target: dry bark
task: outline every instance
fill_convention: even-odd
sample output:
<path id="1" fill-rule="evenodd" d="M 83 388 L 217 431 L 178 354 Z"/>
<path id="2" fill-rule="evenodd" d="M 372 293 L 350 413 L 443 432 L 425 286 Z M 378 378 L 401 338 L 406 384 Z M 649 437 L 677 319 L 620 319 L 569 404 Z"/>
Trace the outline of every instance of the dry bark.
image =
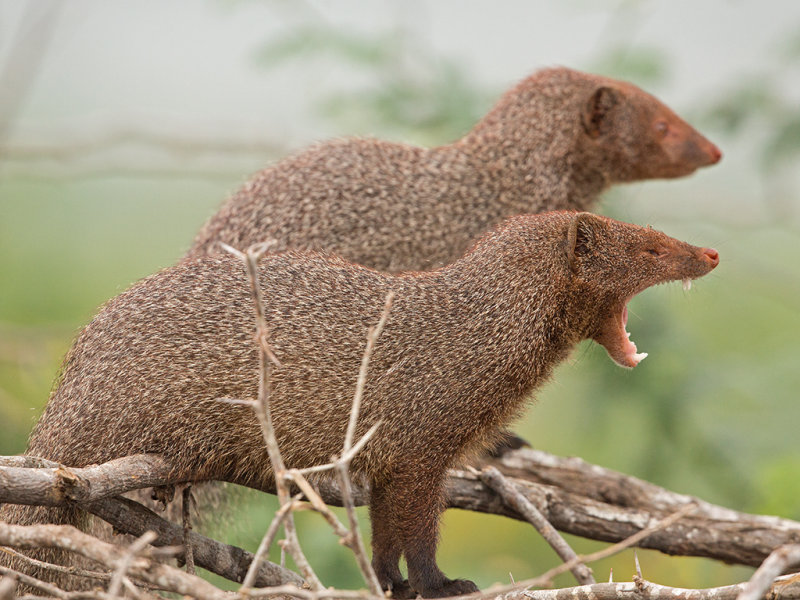
<path id="1" fill-rule="evenodd" d="M 572 458 L 562 458 L 525 448 L 491 461 L 515 487 L 516 491 L 545 515 L 560 530 L 614 542 L 661 520 L 664 524 L 635 543 L 639 546 L 658 549 L 669 553 L 705 556 L 746 564 L 760 564 L 775 548 L 800 540 L 800 523 L 775 517 L 745 514 L 672 492 L 646 482 Z M 102 496 L 156 484 L 179 483 L 170 477 L 170 468 L 157 456 L 136 456 L 82 469 L 64 469 L 44 460 L 27 457 L 0 457 L 0 471 L 0 497 L 4 501 L 52 505 L 70 503 L 81 497 L 84 508 L 113 524 L 119 530 L 139 537 L 150 529 L 158 535 L 157 545 L 183 545 L 184 529 L 165 520 L 130 499 Z M 646 600 L 734 600 L 748 587 L 746 583 L 702 590 L 682 589 L 658 585 L 637 577 L 633 582 L 597 584 L 557 590 L 488 590 L 469 598 L 496 598 L 504 600 L 605 600 L 629 595 Z M 450 505 L 523 519 L 472 472 L 453 470 L 449 479 Z M 232 580 L 241 582 L 254 555 L 209 539 L 190 531 L 188 536 L 197 564 Z M 769 585 L 773 572 L 750 583 L 772 600 L 797 600 L 800 596 L 800 575 L 779 578 Z M 307 598 L 378 598 L 368 593 L 325 590 L 315 592 L 283 585 L 269 590 L 250 589 L 251 597 L 285 595 Z M 162 585 L 165 580 L 171 588 L 199 598 L 219 597 L 217 588 L 196 589 L 192 580 L 179 579 L 188 574 L 159 571 L 158 581 L 134 568 L 135 577 Z M 261 567 L 255 586 L 301 583 L 299 576 L 266 561 Z M 92 557 L 105 556 L 103 542 L 87 537 L 69 541 L 70 547 Z M 765 568 L 789 552 L 779 570 L 795 563 L 797 546 L 777 550 Z M 342 503 L 337 484 L 329 480 L 320 491 L 329 504 Z M 115 546 L 120 554 L 110 554 L 106 566 L 114 567 L 129 554 Z M 49 545 L 55 542 L 40 532 L 26 542 Z M 368 489 L 354 487 L 354 501 L 364 503 L 368 497 Z M 24 544 L 17 532 L 4 543 Z M 90 541 L 103 551 L 84 549 Z M 575 565 L 566 563 L 560 567 L 563 571 Z"/>
<path id="2" fill-rule="evenodd" d="M 712 504 L 687 495 L 678 494 L 634 477 L 588 463 L 579 458 L 565 458 L 530 449 L 519 449 L 491 462 L 515 483 L 519 491 L 542 512 L 557 529 L 564 532 L 602 541 L 615 542 L 626 538 L 652 519 L 660 519 L 693 502 L 697 506 L 691 515 L 646 540 L 641 546 L 673 555 L 705 557 L 742 565 L 757 566 L 777 547 L 800 542 L 800 523 L 772 516 L 752 515 Z M 461 471 L 453 471 L 449 483 L 451 497 L 450 506 L 500 514 L 520 519 L 519 515 L 508 509 L 471 474 Z"/>
<path id="3" fill-rule="evenodd" d="M 49 506 L 57 506 L 69 501 L 84 503 L 122 494 L 137 489 L 162 486 L 177 482 L 170 474 L 170 465 L 158 455 L 137 455 L 114 460 L 100 465 L 93 465 L 82 468 L 67 468 L 48 460 L 35 457 L 20 456 L 0 457 L 0 502 Z"/>
<path id="4" fill-rule="evenodd" d="M 48 525 L 22 526 L 0 523 L 0 544 L 22 548 L 41 547 L 55 547 L 77 553 L 113 570 L 123 567 L 132 575 L 162 589 L 209 600 L 223 600 L 227 598 L 227 594 L 197 576 L 188 574 L 174 568 L 143 557 L 130 557 L 129 550 L 100 540 L 84 533 L 70 526 Z"/>
<path id="5" fill-rule="evenodd" d="M 624 597 L 636 600 L 736 600 L 747 584 L 745 583 L 706 589 L 688 589 L 665 586 L 650 582 L 637 577 L 633 582 L 606 583 L 551 590 L 518 591 L 496 596 L 497 600 L 619 600 Z M 778 578 L 766 592 L 766 598 L 773 600 L 795 600 L 800 598 L 800 580 L 797 576 Z"/>
<path id="6" fill-rule="evenodd" d="M 566 562 L 576 558 L 576 553 L 550 523 L 517 489 L 514 485 L 493 466 L 488 466 L 480 472 L 479 476 L 482 482 L 494 490 L 503 500 L 510 507 L 525 518 L 550 545 L 562 560 Z M 580 585 L 591 585 L 596 583 L 591 570 L 583 562 L 575 565 L 571 571 Z"/>
<path id="7" fill-rule="evenodd" d="M 758 566 L 776 547 L 800 542 L 800 523 L 786 519 L 742 513 L 670 491 L 642 480 L 591 464 L 577 458 L 564 458 L 531 449 L 519 449 L 491 461 L 540 512 L 558 529 L 564 532 L 602 541 L 616 542 L 626 538 L 654 519 L 660 519 L 689 503 L 697 504 L 694 513 L 643 542 L 642 546 L 670 554 L 706 557 L 743 565 Z M 68 495 L 60 490 L 64 479 L 59 469 L 24 469 L 0 466 L 0 502 L 56 505 L 66 501 L 66 497 L 98 498 L 132 489 L 171 482 L 168 467 L 156 457 L 133 456 L 95 467 L 68 470 L 72 477 Z M 452 470 L 448 482 L 449 506 L 521 519 L 521 515 L 507 505 L 475 476 L 467 471 Z M 341 505 L 341 494 L 335 481 L 322 480 L 319 492 L 328 504 Z M 0 464 L 42 464 L 50 468 L 52 463 L 18 457 L 0 460 Z M 357 505 L 366 504 L 369 490 L 354 485 L 354 500 Z M 121 530 L 126 528 L 125 520 L 116 522 L 114 511 L 109 511 L 109 521 Z M 180 544 L 180 536 L 165 543 Z M 143 530 L 129 532 L 141 536 Z M 134 476 L 140 465 L 145 469 Z"/>
<path id="8" fill-rule="evenodd" d="M 110 523 L 118 530 L 129 535 L 139 536 L 150 530 L 158 534 L 158 538 L 153 544 L 159 546 L 182 546 L 184 542 L 184 529 L 160 517 L 145 507 L 127 498 L 113 498 L 96 502 L 85 506 L 88 511 Z M 240 548 L 219 542 L 190 530 L 187 537 L 192 547 L 195 564 L 230 580 L 241 583 L 255 555 Z M 302 580 L 296 573 L 265 560 L 260 563 L 254 585 L 261 587 L 290 583 L 298 585 L 302 584 Z M 184 558 L 180 552 L 177 558 Z"/>

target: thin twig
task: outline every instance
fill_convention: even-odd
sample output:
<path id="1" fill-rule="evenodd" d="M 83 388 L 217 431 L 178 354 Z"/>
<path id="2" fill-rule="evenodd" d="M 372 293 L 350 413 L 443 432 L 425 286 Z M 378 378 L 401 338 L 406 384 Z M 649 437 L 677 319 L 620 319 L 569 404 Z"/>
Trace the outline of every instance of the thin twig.
<path id="1" fill-rule="evenodd" d="M 348 471 L 351 460 L 378 428 L 380 421 L 372 426 L 354 447 L 352 442 L 358 419 L 369 362 L 377 339 L 383 329 L 391 308 L 394 293 L 390 291 L 386 297 L 384 308 L 378 323 L 368 330 L 367 343 L 363 356 L 351 409 L 349 423 L 343 444 L 342 457 L 337 459 L 335 456 L 330 464 L 313 467 L 308 472 L 316 472 L 336 468 L 342 490 L 343 503 L 347 511 L 350 524 L 350 531 L 345 527 L 328 507 L 301 472 L 295 468 L 285 472 L 287 480 L 292 481 L 300 488 L 315 510 L 321 514 L 341 539 L 343 543 L 353 551 L 365 581 L 374 595 L 382 596 L 382 589 L 367 556 L 355 511 Z M 276 487 L 280 490 L 282 482 L 278 482 L 276 476 Z"/>
<path id="2" fill-rule="evenodd" d="M 450 600 L 476 600 L 481 599 L 504 600 L 617 600 L 621 598 L 636 598 L 642 600 L 736 600 L 737 595 L 745 584 L 740 584 L 704 589 L 687 589 L 664 586 L 642 580 L 632 582 L 604 583 L 558 589 L 504 591 L 499 587 L 466 596 L 454 597 Z M 288 596 L 308 600 L 381 600 L 365 591 L 345 591 L 332 589 L 314 592 L 289 585 L 252 590 L 251 598 L 266 598 L 278 596 Z M 769 592 L 771 600 L 797 600 L 800 596 L 800 587 L 789 587 L 798 576 L 787 576 L 778 578 Z"/>
<path id="3" fill-rule="evenodd" d="M 105 581 L 110 581 L 112 576 L 110 573 L 80 569 L 74 566 L 64 566 L 46 562 L 35 559 L 10 548 L 0 547 L 0 551 L 8 554 L 19 560 L 44 570 L 68 574 L 74 576 L 90 578 Z"/>
<path id="4" fill-rule="evenodd" d="M 108 594 L 111 596 L 118 596 L 123 583 L 123 578 L 133 562 L 146 547 L 158 537 L 153 531 L 148 531 L 132 543 L 128 548 L 125 556 L 120 562 L 112 578 L 108 588 Z"/>
<path id="5" fill-rule="evenodd" d="M 294 509 L 295 502 L 302 496 L 299 494 L 293 498 L 291 502 L 280 507 L 273 518 L 264 536 L 250 565 L 240 588 L 239 592 L 244 594 L 248 590 L 253 587 L 258 570 L 259 565 L 268 552 L 280 527 L 283 523 L 288 513 Z"/>
<path id="6" fill-rule="evenodd" d="M 494 490 L 502 499 L 505 503 L 525 517 L 551 546 L 562 560 L 569 561 L 575 559 L 577 555 L 565 540 L 534 505 L 530 502 L 517 490 L 515 486 L 502 475 L 499 470 L 492 466 L 487 466 L 481 472 L 475 471 L 482 482 Z M 578 563 L 570 570 L 581 585 L 590 585 L 596 583 L 591 570 L 584 564 Z"/>
<path id="7" fill-rule="evenodd" d="M 633 582 L 605 583 L 561 589 L 548 589 L 517 592 L 497 596 L 495 600 L 617 600 L 624 599 L 647 600 L 736 600 L 738 592 L 746 585 L 743 583 L 719 587 L 702 589 L 689 589 L 664 586 L 635 577 Z M 797 600 L 800 596 L 800 586 L 793 588 L 778 581 L 768 592 L 770 600 Z M 783 582 L 788 583 L 788 578 L 783 578 Z"/>
<path id="8" fill-rule="evenodd" d="M 278 596 L 287 596 L 299 598 L 306 600 L 327 600 L 331 599 L 352 600 L 386 600 L 383 594 L 379 597 L 372 594 L 364 590 L 356 591 L 347 590 L 325 589 L 315 591 L 299 588 L 289 585 L 282 585 L 274 587 L 254 589 L 249 594 L 251 598 L 268 598 Z"/>
<path id="9" fill-rule="evenodd" d="M 368 330 L 366 346 L 363 355 L 351 408 L 350 416 L 343 444 L 341 459 L 335 461 L 338 478 L 341 488 L 343 504 L 347 514 L 350 527 L 349 535 L 343 537 L 344 542 L 353 551 L 365 581 L 373 594 L 381 596 L 383 592 L 365 549 L 355 509 L 349 473 L 350 462 L 353 456 L 353 440 L 358 421 L 370 361 L 377 340 L 383 330 L 390 313 L 395 294 L 390 290 L 386 295 L 383 310 L 377 324 Z M 380 424 L 380 420 L 366 433 L 371 436 Z M 360 446 L 366 443 L 366 434 L 360 441 Z"/>
<path id="10" fill-rule="evenodd" d="M 382 420 L 378 420 L 347 452 L 342 458 L 332 462 L 320 465 L 299 469 L 292 470 L 304 475 L 332 470 L 336 468 L 338 462 L 342 461 L 349 463 L 366 443 L 376 432 L 382 423 Z"/>
<path id="11" fill-rule="evenodd" d="M 690 512 L 695 506 L 687 505 L 672 515 L 644 529 L 623 541 L 591 554 L 577 557 L 571 561 L 558 566 L 535 578 L 519 582 L 512 585 L 500 586 L 481 592 L 455 597 L 461 600 L 481 600 L 499 598 L 507 600 L 527 596 L 539 600 L 539 591 L 529 592 L 524 590 L 528 588 L 549 585 L 554 577 L 569 570 L 578 562 L 593 562 L 620 552 L 650 535 L 668 526 Z M 346 592 L 338 590 L 311 591 L 294 588 L 290 585 L 251 591 L 251 597 L 269 597 L 281 595 L 293 596 L 307 600 L 321 600 L 330 598 L 353 599 L 376 599 L 380 596 L 370 595 L 365 592 Z M 593 589 L 606 590 L 610 585 L 612 590 L 633 591 L 641 584 L 628 583 L 626 584 L 598 584 L 569 588 L 562 590 L 544 590 L 541 595 L 542 600 L 576 600 L 601 597 L 590 593 Z M 679 600 L 699 600 L 703 598 L 710 600 L 721 600 L 714 594 L 715 590 L 710 590 L 707 596 L 696 596 L 697 590 L 686 590 L 687 594 L 671 596 Z M 604 598 L 612 599 L 620 597 L 622 593 L 616 596 L 605 594 Z M 658 597 L 669 598 L 668 594 L 662 594 Z M 675 588 L 662 588 L 669 591 Z"/>
<path id="12" fill-rule="evenodd" d="M 536 583 L 528 583 L 525 587 L 540 587 L 544 585 L 549 585 L 554 577 L 571 569 L 575 564 L 594 562 L 614 555 L 636 544 L 656 532 L 668 527 L 673 523 L 687 515 L 695 509 L 694 504 L 688 504 L 671 515 L 645 528 L 622 541 L 596 552 L 586 555 L 578 555 L 573 559 L 546 572 L 542 575 L 532 580 Z"/>
<path id="13" fill-rule="evenodd" d="M 10 548 L 0 547 L 1 551 L 13 556 L 17 559 L 44 570 L 67 574 L 72 576 L 96 579 L 104 581 L 110 581 L 113 573 L 94 571 L 90 571 L 78 568 L 74 566 L 63 566 L 38 560 L 16 551 Z M 123 580 L 123 585 L 134 595 L 138 594 L 137 597 L 146 596 L 150 598 L 155 597 L 143 593 L 142 588 L 149 590 L 161 590 L 162 588 L 156 585 L 137 579 L 135 585 L 127 575 Z M 163 550 L 167 548 L 153 548 L 150 554 L 157 556 L 159 550 Z"/>
<path id="14" fill-rule="evenodd" d="M 182 508 L 184 559 L 186 569 L 186 573 L 195 574 L 195 568 L 193 548 L 189 540 L 189 535 L 192 529 L 191 522 L 191 507 L 193 502 L 192 489 L 192 485 L 187 485 L 182 492 Z"/>
<path id="15" fill-rule="evenodd" d="M 259 280 L 258 259 L 275 241 L 252 245 L 244 254 L 224 244 L 223 248 L 244 260 L 250 284 L 256 315 L 256 333 L 259 350 L 259 372 L 258 401 L 254 408 L 261 427 L 271 464 L 279 503 L 283 506 L 292 502 L 288 487 L 284 479 L 286 469 L 279 449 L 270 411 L 271 371 L 273 365 L 281 366 L 269 345 L 269 332 Z M 305 556 L 299 544 L 292 514 L 289 509 L 283 523 L 288 550 L 309 586 L 314 590 L 324 589 Z"/>
<path id="16" fill-rule="evenodd" d="M 330 525 L 336 534 L 344 540 L 351 534 L 339 520 L 336 516 L 324 502 L 305 477 L 296 470 L 290 469 L 287 473 L 287 478 L 291 479 L 301 490 L 315 511 L 321 514 Z"/>
<path id="17" fill-rule="evenodd" d="M 40 590 L 52 596 L 59 598 L 66 598 L 68 594 L 56 586 L 28 575 L 0 565 L 0 574 L 5 578 L 16 578 L 19 582 L 32 588 Z"/>
<path id="18" fill-rule="evenodd" d="M 91 560 L 115 570 L 127 563 L 127 568 L 134 577 L 142 579 L 163 589 L 205 600 L 226 600 L 226 594 L 211 584 L 196 576 L 188 574 L 180 570 L 144 557 L 133 558 L 132 553 L 112 544 L 105 542 L 67 525 L 38 525 L 28 526 L 12 525 L 0 522 L 0 544 L 24 548 L 58 548 L 65 551 L 77 553 Z M 55 596 L 64 597 L 62 592 Z M 42 585 L 35 586 L 42 590 Z"/>
<path id="19" fill-rule="evenodd" d="M 350 534 L 347 543 L 354 553 L 365 580 L 373 594 L 382 596 L 382 589 L 366 553 L 354 505 L 348 467 L 348 463 L 338 462 L 337 467 L 343 502 L 347 514 L 350 526 Z"/>
<path id="20" fill-rule="evenodd" d="M 772 552 L 755 572 L 736 600 L 758 600 L 764 596 L 776 578 L 789 568 L 800 565 L 800 544 L 781 546 Z"/>
<path id="21" fill-rule="evenodd" d="M 371 565 L 364 546 L 354 505 L 352 490 L 349 475 L 349 465 L 354 456 L 377 430 L 381 421 L 374 424 L 354 447 L 353 439 L 357 425 L 370 360 L 375 344 L 387 321 L 395 293 L 391 291 L 385 297 L 384 308 L 377 324 L 369 329 L 367 336 L 367 342 L 363 355 L 342 450 L 342 455 L 338 460 L 335 456 L 330 464 L 303 470 L 309 472 L 318 472 L 335 467 L 341 488 L 343 503 L 347 513 L 350 527 L 348 531 L 328 507 L 299 470 L 290 470 L 287 474 L 301 489 L 316 511 L 321 513 L 345 545 L 352 550 L 365 581 L 373 594 L 382 597 L 383 591 Z"/>
<path id="22" fill-rule="evenodd" d="M 137 600 L 142 598 L 144 594 L 134 585 L 128 577 L 123 577 L 122 582 L 123 586 L 127 592 Z"/>
<path id="23" fill-rule="evenodd" d="M 76 162 L 90 155 L 106 155 L 120 146 L 136 145 L 149 147 L 183 157 L 203 155 L 256 155 L 261 158 L 279 156 L 287 150 L 284 146 L 259 139 L 236 138 L 220 139 L 215 135 L 201 135 L 191 136 L 153 131 L 120 124 L 93 136 L 85 135 L 81 138 L 73 136 L 50 143 L 18 143 L 8 144 L 5 149 L 6 156 L 10 160 L 21 162 L 57 161 L 61 163 Z"/>
<path id="24" fill-rule="evenodd" d="M 573 568 L 578 563 L 590 563 L 616 554 L 637 543 L 656 532 L 668 527 L 673 523 L 685 516 L 696 507 L 690 503 L 671 515 L 643 529 L 626 539 L 620 542 L 588 555 L 578 555 L 573 559 L 555 567 L 536 577 L 519 582 L 514 585 L 499 586 L 483 592 L 478 592 L 458 597 L 467 600 L 479 600 L 498 597 L 511 592 L 519 593 L 532 587 L 547 587 L 551 585 L 553 578 Z M 570 590 L 584 590 L 589 586 L 579 586 Z M 610 584 L 593 584 L 597 587 Z"/>
<path id="25" fill-rule="evenodd" d="M 389 291 L 385 298 L 384 308 L 377 324 L 369 329 L 367 337 L 367 344 L 362 357 L 362 361 L 357 380 L 356 389 L 353 400 L 348 425 L 345 436 L 342 454 L 344 456 L 351 448 L 360 411 L 361 402 L 366 381 L 368 367 L 374 347 L 377 339 L 380 335 L 388 318 L 394 298 L 394 291 Z"/>
<path id="26" fill-rule="evenodd" d="M 130 535 L 138 536 L 149 530 L 157 531 L 159 538 L 154 544 L 162 546 L 157 550 L 177 549 L 179 553 L 183 547 L 183 531 L 181 527 L 162 518 L 143 506 L 127 498 L 111 498 L 85 506 L 88 511 L 112 524 L 117 530 Z M 242 576 L 253 562 L 253 555 L 245 550 L 216 541 L 192 531 L 190 537 L 196 565 L 204 568 L 234 582 L 242 582 Z M 292 571 L 280 567 L 266 560 L 262 560 L 258 566 L 258 573 L 254 585 L 261 587 L 289 583 L 302 586 L 302 578 Z M 152 549 L 154 557 L 157 549 Z"/>

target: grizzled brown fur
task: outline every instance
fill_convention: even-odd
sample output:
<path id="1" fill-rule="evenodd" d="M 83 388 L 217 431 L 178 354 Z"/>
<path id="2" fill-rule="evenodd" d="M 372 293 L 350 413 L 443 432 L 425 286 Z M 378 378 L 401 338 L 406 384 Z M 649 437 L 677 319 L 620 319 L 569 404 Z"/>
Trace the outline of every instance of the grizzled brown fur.
<path id="1" fill-rule="evenodd" d="M 591 210 L 601 192 L 613 184 L 647 179 L 685 176 L 720 159 L 720 151 L 660 101 L 631 84 L 564 68 L 541 70 L 506 93 L 493 108 L 464 138 L 450 145 L 429 149 L 371 139 L 349 139 L 324 142 L 265 169 L 231 197 L 201 230 L 186 257 L 220 253 L 218 240 L 240 248 L 274 238 L 276 251 L 296 248 L 332 251 L 356 263 L 385 271 L 428 270 L 456 260 L 480 233 L 511 215 L 566 209 Z"/>
<path id="2" fill-rule="evenodd" d="M 373 526 L 373 563 L 382 585 L 402 597 L 412 588 L 427 598 L 475 590 L 468 580 L 448 580 L 436 565 L 435 553 L 446 469 L 466 454 L 492 444 L 500 428 L 520 413 L 527 398 L 581 339 L 599 338 L 619 362 L 609 331 L 624 337 L 623 309 L 630 297 L 656 283 L 703 276 L 717 264 L 716 252 L 679 242 L 659 232 L 584 213 L 560 212 L 512 218 L 480 239 L 462 259 L 436 271 L 387 275 L 328 255 L 293 251 L 263 258 L 259 265 L 272 346 L 282 365 L 273 372 L 271 402 L 277 436 L 287 465 L 300 468 L 326 462 L 341 448 L 368 327 L 377 322 L 387 291 L 397 294 L 389 319 L 372 357 L 357 436 L 381 419 L 377 433 L 351 465 L 355 474 L 371 483 L 370 513 Z M 108 303 L 80 335 L 66 359 L 62 377 L 32 435 L 28 453 L 76 467 L 138 453 L 161 453 L 187 481 L 223 480 L 265 490 L 272 488 L 270 467 L 259 428 L 250 408 L 218 402 L 219 397 L 251 399 L 257 396 L 258 362 L 253 336 L 254 318 L 245 270 L 238 260 L 224 256 L 203 258 L 150 276 Z M 77 516 L 61 510 L 16 507 L 4 515 L 18 522 L 69 521 Z M 397 563 L 404 554 L 410 581 L 404 582 Z"/>

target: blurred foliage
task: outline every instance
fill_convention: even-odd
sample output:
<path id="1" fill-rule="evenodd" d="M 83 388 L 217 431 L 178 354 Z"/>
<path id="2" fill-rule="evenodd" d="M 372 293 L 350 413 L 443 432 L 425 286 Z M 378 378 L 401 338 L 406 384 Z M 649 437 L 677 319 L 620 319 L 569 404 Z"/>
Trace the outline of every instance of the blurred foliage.
<path id="1" fill-rule="evenodd" d="M 266 44 L 255 54 L 259 63 L 269 69 L 287 62 L 316 60 L 337 61 L 358 71 L 366 82 L 363 86 L 351 87 L 317 101 L 316 106 L 321 116 L 334 120 L 353 135 L 363 135 L 378 131 L 389 137 L 401 137 L 417 143 L 429 145 L 456 139 L 469 130 L 485 111 L 491 96 L 474 83 L 462 64 L 454 60 L 432 56 L 408 31 L 398 30 L 374 36 L 355 35 L 330 28 L 314 27 L 299 29 Z"/>
<path id="2" fill-rule="evenodd" d="M 687 294 L 674 285 L 651 290 L 631 303 L 630 332 L 650 357 L 632 372 L 616 368 L 597 345 L 585 342 L 557 372 L 517 430 L 540 448 L 560 454 L 570 454 L 738 509 L 800 519 L 800 454 L 797 443 L 800 334 L 800 275 L 796 264 L 800 235 L 789 223 L 772 219 L 767 226 L 699 225 L 694 215 L 678 214 L 663 227 L 669 234 L 690 239 L 700 231 L 722 242 L 722 265 Z M 108 177 L 52 183 L 4 177 L 0 187 L 0 453 L 21 452 L 36 413 L 43 406 L 69 341 L 100 305 L 135 280 L 177 260 L 201 224 L 238 180 L 192 182 Z M 436 56 L 407 30 L 355 35 L 317 24 L 305 24 L 259 48 L 257 60 L 268 69 L 317 63 L 350 69 L 358 83 L 317 100 L 316 111 L 343 131 L 409 140 L 431 146 L 460 137 L 486 110 L 501 90 L 483 90 L 460 60 Z M 771 190 L 800 154 L 800 105 L 785 88 L 800 63 L 800 31 L 779 47 L 770 68 L 742 79 L 695 108 L 709 128 L 754 146 L 762 176 Z M 440 561 L 448 574 L 472 577 L 481 585 L 536 575 L 557 561 L 527 523 L 451 510 L 444 517 Z M 669 49 L 621 45 L 631 20 L 621 19 L 587 69 L 651 86 L 670 77 Z M 303 513 L 299 518 L 302 543 L 326 585 L 361 587 L 355 563 L 316 515 Z M 680 559 L 640 551 L 647 578 L 689 588 L 741 581 L 748 571 L 698 559 Z M 235 517 L 205 525 L 211 534 L 254 550 L 275 509 L 275 498 L 241 489 Z M 606 212 L 623 219 L 646 218 L 649 194 L 657 185 L 649 182 L 632 208 L 621 200 L 639 190 L 610 193 Z M 595 566 L 597 579 L 605 579 L 610 567 L 619 581 L 634 572 L 630 552 Z M 790 186 L 777 189 L 785 206 L 798 207 L 798 191 Z M 728 209 L 730 189 L 707 194 L 720 212 Z M 596 549 L 600 543 L 571 539 L 580 552 Z M 621 17 L 642 3 L 620 3 Z M 670 189 L 691 189 L 694 183 L 669 182 Z M 568 575 L 556 583 L 569 585 Z"/>
<path id="3" fill-rule="evenodd" d="M 709 123 L 732 136 L 741 135 L 750 128 L 766 134 L 761 140 L 756 139 L 760 146 L 761 166 L 764 171 L 769 173 L 791 161 L 796 161 L 800 155 L 800 103 L 788 98 L 781 89 L 785 80 L 779 73 L 773 76 L 759 74 L 745 79 L 726 92 L 723 99 L 711 105 L 706 111 L 705 118 Z M 800 57 L 796 60 L 800 66 Z"/>
<path id="4" fill-rule="evenodd" d="M 669 60 L 665 52 L 658 48 L 650 47 L 643 47 L 615 46 L 604 51 L 599 59 L 592 64 L 588 70 L 611 77 L 637 82 L 642 87 L 662 82 L 669 77 Z"/>
<path id="5" fill-rule="evenodd" d="M 699 112 L 703 121 L 731 139 L 746 139 L 751 145 L 764 185 L 767 206 L 775 221 L 795 220 L 800 214 L 797 203 L 787 202 L 786 194 L 797 195 L 800 184 L 797 166 L 800 159 L 800 91 L 793 84 L 800 76 L 800 27 L 788 39 L 776 41 L 776 51 L 769 58 L 769 66 L 740 78 Z"/>

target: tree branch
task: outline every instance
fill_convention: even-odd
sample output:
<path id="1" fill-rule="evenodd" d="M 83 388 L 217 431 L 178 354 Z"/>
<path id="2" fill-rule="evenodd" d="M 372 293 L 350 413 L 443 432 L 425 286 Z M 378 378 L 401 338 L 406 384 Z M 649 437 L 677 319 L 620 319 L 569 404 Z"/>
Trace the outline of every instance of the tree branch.
<path id="1" fill-rule="evenodd" d="M 576 558 L 575 552 L 536 508 L 493 466 L 487 466 L 480 472 L 475 472 L 482 482 L 494 490 L 508 506 L 516 511 L 531 523 L 534 527 L 551 546 L 563 561 L 570 561 Z M 588 585 L 596 583 L 591 570 L 584 563 L 578 563 L 571 570 L 579 584 Z"/>
<path id="2" fill-rule="evenodd" d="M 560 531 L 602 541 L 617 542 L 640 530 L 652 519 L 662 517 L 689 503 L 697 505 L 694 513 L 647 540 L 642 546 L 675 555 L 699 556 L 757 567 L 776 547 L 800 542 L 800 523 L 775 517 L 746 514 L 669 491 L 653 484 L 573 458 L 564 458 L 531 449 L 519 449 L 487 463 L 496 466 L 524 497 L 532 504 Z M 140 455 L 121 459 L 97 466 L 68 470 L 79 481 L 72 485 L 70 496 L 78 496 L 78 489 L 90 499 L 139 488 L 181 482 L 170 476 L 170 468 L 158 457 Z M 61 480 L 50 462 L 26 457 L 0 458 L 0 464 L 16 465 L 11 468 L 0 466 L 0 502 L 51 505 L 65 504 L 65 494 L 55 489 Z M 450 507 L 501 515 L 522 520 L 522 516 L 499 499 L 497 495 L 468 471 L 452 470 L 447 483 Z M 335 480 L 323 479 L 317 486 L 321 496 L 330 505 L 342 505 L 341 491 Z M 353 492 L 355 505 L 364 505 L 368 499 L 368 489 L 354 485 Z M 44 465 L 44 474 L 17 465 Z M 165 543 L 180 545 L 180 537 Z M 136 472 L 140 465 L 145 466 L 141 476 Z M 131 533 L 138 536 L 145 532 L 141 529 Z M 111 522 L 121 530 L 124 523 Z"/>
<path id="3" fill-rule="evenodd" d="M 82 468 L 68 468 L 54 462 L 34 457 L 0 457 L 0 503 L 6 502 L 47 506 L 59 506 L 68 501 L 87 503 L 104 498 L 119 495 L 137 489 L 185 482 L 172 476 L 171 467 L 164 459 L 157 455 L 136 455 Z"/>
<path id="4" fill-rule="evenodd" d="M 579 458 L 562 458 L 544 452 L 523 448 L 488 462 L 512 479 L 519 491 L 560 531 L 602 541 L 617 542 L 638 530 L 650 519 L 663 517 L 688 504 L 696 504 L 696 509 L 691 515 L 649 539 L 641 546 L 674 555 L 707 557 L 731 563 L 758 566 L 776 548 L 784 544 L 800 543 L 800 522 L 775 517 L 747 514 L 709 503 L 690 496 L 676 493 L 637 478 L 588 463 Z M 451 495 L 450 506 L 520 518 L 518 514 L 505 506 L 469 473 L 452 471 L 448 486 Z"/>
<path id="5" fill-rule="evenodd" d="M 690 589 L 669 587 L 650 582 L 637 577 L 633 582 L 605 583 L 550 590 L 533 590 L 519 591 L 497 596 L 498 600 L 619 600 L 623 598 L 633 598 L 637 600 L 736 600 L 746 584 L 740 584 L 704 589 Z M 767 592 L 769 600 L 800 600 L 800 583 L 791 581 L 790 577 L 778 579 Z"/>
<path id="6" fill-rule="evenodd" d="M 118 530 L 129 535 L 140 536 L 148 530 L 154 531 L 159 537 L 153 543 L 158 546 L 182 546 L 184 542 L 183 528 L 163 519 L 145 507 L 127 498 L 104 499 L 84 506 L 91 513 L 110 523 Z M 219 542 L 201 535 L 193 531 L 188 531 L 188 538 L 193 550 L 195 564 L 234 582 L 242 582 L 253 559 L 254 555 L 240 548 Z M 303 581 L 296 573 L 265 560 L 260 563 L 253 584 L 260 587 L 287 584 L 302 585 Z M 182 558 L 180 552 L 177 557 Z"/>
<path id="7" fill-rule="evenodd" d="M 128 550 L 100 540 L 69 526 L 53 525 L 20 526 L 0 523 L 0 544 L 23 548 L 40 547 L 57 548 L 77 553 L 110 569 L 115 570 L 124 566 L 134 576 L 163 589 L 205 600 L 227 600 L 227 594 L 200 578 L 183 572 L 177 569 L 140 556 L 133 558 L 128 564 Z"/>
<path id="8" fill-rule="evenodd" d="M 800 545 L 787 545 L 776 549 L 762 564 L 756 571 L 744 588 L 737 600 L 758 600 L 763 597 L 779 575 L 790 568 L 800 565 Z M 794 580 L 800 580 L 799 576 L 795 576 Z"/>
<path id="9" fill-rule="evenodd" d="M 280 506 L 291 506 L 282 520 L 286 543 L 285 547 L 311 588 L 315 590 L 325 589 L 304 554 L 298 540 L 291 507 L 293 503 L 285 477 L 286 470 L 278 444 L 272 421 L 270 403 L 272 366 L 281 366 L 269 344 L 269 330 L 266 318 L 261 288 L 259 282 L 258 259 L 275 241 L 268 241 L 248 248 L 245 254 L 223 244 L 223 248 L 236 255 L 244 262 L 247 273 L 256 315 L 256 340 L 259 351 L 259 374 L 258 401 L 252 404 L 261 427 L 271 466 Z M 254 560 L 259 561 L 264 560 L 257 554 Z M 260 549 L 268 550 L 265 544 L 261 544 Z"/>

